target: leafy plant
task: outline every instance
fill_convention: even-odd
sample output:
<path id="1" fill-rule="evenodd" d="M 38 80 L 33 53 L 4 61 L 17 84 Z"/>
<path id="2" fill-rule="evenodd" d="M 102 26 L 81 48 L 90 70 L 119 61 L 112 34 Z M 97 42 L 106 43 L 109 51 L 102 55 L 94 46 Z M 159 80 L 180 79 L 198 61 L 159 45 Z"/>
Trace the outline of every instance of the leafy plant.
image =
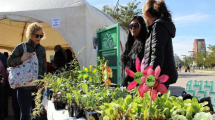
<path id="1" fill-rule="evenodd" d="M 183 101 L 181 97 L 170 96 L 170 91 L 169 91 L 161 97 L 159 97 L 153 101 L 151 106 L 150 107 L 149 118 L 153 120 L 161 119 L 162 120 L 166 119 L 177 120 L 192 120 L 192 119 L 197 113 L 210 111 L 208 107 L 203 107 L 208 103 L 206 102 L 202 103 L 198 103 L 198 102 L 197 98 L 193 98 L 192 100 L 187 100 Z M 145 98 L 141 98 L 139 95 L 132 98 L 131 95 L 127 95 L 126 99 L 120 98 L 110 103 L 105 103 L 101 106 L 100 107 L 102 111 L 101 113 L 102 113 L 101 119 L 117 119 L 121 120 L 128 119 L 135 119 L 146 120 L 148 116 L 150 97 L 150 92 L 147 92 L 144 97 Z"/>
<path id="2" fill-rule="evenodd" d="M 201 113 L 197 113 L 192 120 L 212 120 L 213 118 L 211 114 L 209 113 L 203 112 L 199 112 Z"/>
<path id="3" fill-rule="evenodd" d="M 92 70 L 93 66 L 91 64 L 88 70 L 88 68 L 83 66 L 83 70 L 79 71 L 80 75 L 79 74 L 79 78 L 82 78 L 82 76 L 84 80 L 87 78 L 89 78 L 89 81 L 92 82 L 92 80 L 96 78 L 95 73 L 96 73 L 96 69 Z"/>

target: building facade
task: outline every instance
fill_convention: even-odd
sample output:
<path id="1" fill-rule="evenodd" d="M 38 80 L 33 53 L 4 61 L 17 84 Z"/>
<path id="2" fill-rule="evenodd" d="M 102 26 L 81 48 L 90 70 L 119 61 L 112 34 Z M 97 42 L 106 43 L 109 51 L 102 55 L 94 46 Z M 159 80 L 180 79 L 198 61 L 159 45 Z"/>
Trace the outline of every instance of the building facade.
<path id="1" fill-rule="evenodd" d="M 194 47 L 193 50 L 195 55 L 197 52 L 201 52 L 206 51 L 206 47 L 205 40 L 203 39 L 195 39 L 194 42 Z"/>

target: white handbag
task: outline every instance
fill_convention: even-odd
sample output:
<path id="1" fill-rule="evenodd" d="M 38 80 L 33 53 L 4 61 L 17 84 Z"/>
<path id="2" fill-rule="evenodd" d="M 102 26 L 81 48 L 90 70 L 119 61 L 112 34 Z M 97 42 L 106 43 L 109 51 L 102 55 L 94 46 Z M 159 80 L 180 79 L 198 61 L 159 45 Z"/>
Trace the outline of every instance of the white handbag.
<path id="1" fill-rule="evenodd" d="M 27 87 L 34 86 L 38 85 L 38 83 L 32 83 L 33 81 L 38 79 L 38 60 L 35 52 L 31 53 L 30 52 L 31 58 L 26 60 L 25 62 L 24 60 L 22 64 L 15 67 L 10 67 L 8 68 L 9 74 L 8 80 L 9 80 L 10 87 L 13 88 Z M 27 52 L 26 44 L 24 43 L 22 43 L 23 48 L 24 52 Z"/>

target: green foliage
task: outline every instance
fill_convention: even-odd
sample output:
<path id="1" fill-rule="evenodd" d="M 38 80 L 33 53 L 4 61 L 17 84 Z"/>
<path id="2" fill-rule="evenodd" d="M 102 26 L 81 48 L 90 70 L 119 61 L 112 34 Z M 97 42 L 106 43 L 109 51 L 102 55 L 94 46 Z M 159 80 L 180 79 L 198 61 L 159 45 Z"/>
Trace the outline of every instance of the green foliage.
<path id="1" fill-rule="evenodd" d="M 131 21 L 130 21 L 133 17 L 134 16 L 142 14 L 142 13 L 141 9 L 138 9 L 138 4 L 139 6 L 140 2 L 136 2 L 137 0 L 132 1 L 134 2 L 128 2 L 126 6 L 120 5 L 115 8 L 115 6 L 106 5 L 104 6 L 103 7 L 102 11 L 114 18 L 117 22 L 119 22 L 122 28 L 128 33 L 129 30 L 128 25 L 129 25 Z"/>
<path id="2" fill-rule="evenodd" d="M 128 91 L 123 87 L 111 88 L 113 87 L 105 88 L 104 84 L 100 84 L 103 80 L 102 75 L 104 68 L 106 60 L 98 58 L 100 65 L 93 65 L 90 69 L 97 69 L 96 76 L 91 83 L 89 80 L 83 80 L 83 77 L 80 78 L 80 70 L 77 63 L 73 63 L 75 69 L 70 71 L 64 71 L 58 74 L 46 74 L 42 80 L 38 80 L 35 82 L 40 82 L 40 88 L 36 94 L 37 95 L 35 101 L 36 107 L 33 111 L 33 116 L 39 116 L 42 109 L 41 105 L 41 101 L 42 91 L 45 87 L 51 88 L 54 93 L 52 97 L 54 101 L 62 101 L 67 102 L 70 107 L 72 103 L 81 108 L 83 108 L 88 111 L 101 111 L 102 115 L 100 119 L 104 119 L 133 120 L 146 120 L 149 115 L 150 120 L 155 120 L 159 119 L 162 120 L 166 119 L 175 120 L 192 120 L 195 116 L 197 120 L 204 115 L 200 112 L 208 112 L 210 108 L 204 107 L 208 102 L 198 103 L 198 101 L 195 97 L 191 100 L 187 100 L 183 101 L 181 97 L 170 96 L 170 91 L 169 91 L 161 97 L 157 97 L 155 101 L 149 106 L 150 102 L 150 92 L 145 93 L 143 98 L 140 97 L 138 87 L 137 87 L 130 91 Z M 150 111 L 148 110 L 150 106 Z"/>
<path id="3" fill-rule="evenodd" d="M 103 56 L 102 60 L 99 56 L 97 59 L 99 64 L 97 67 L 97 65 L 93 66 L 97 71 L 96 78 L 96 82 L 99 83 L 103 82 L 103 78 L 101 77 L 103 77 L 103 73 L 102 73 L 104 68 L 105 62 L 109 62 L 106 60 L 105 59 Z"/>
<path id="4" fill-rule="evenodd" d="M 212 113 L 201 112 L 199 113 L 197 113 L 192 120 L 212 120 L 213 118 L 214 117 L 210 114 Z"/>
<path id="5" fill-rule="evenodd" d="M 182 60 L 180 61 L 183 67 L 184 65 L 186 68 L 187 65 L 191 66 L 193 63 L 194 59 L 193 59 L 189 56 L 187 56 L 185 60 Z"/>
<path id="6" fill-rule="evenodd" d="M 203 65 L 210 68 L 214 66 L 215 64 L 215 45 L 209 45 L 208 47 L 208 51 L 199 52 L 195 54 L 195 62 L 196 62 L 198 67 L 202 67 Z"/>
<path id="7" fill-rule="evenodd" d="M 192 120 L 193 117 L 198 113 L 202 112 L 206 112 L 210 111 L 208 107 L 203 107 L 208 103 L 206 102 L 202 103 L 198 103 L 198 102 L 197 98 L 195 98 L 183 101 L 181 97 L 170 96 L 170 91 L 169 91 L 161 97 L 157 97 L 155 101 L 154 100 L 150 108 L 149 118 L 154 120 L 161 119 L 161 120 L 166 119 L 179 120 Z M 148 91 L 142 99 L 139 95 L 132 98 L 132 96 L 131 95 L 127 95 L 125 99 L 121 98 L 117 99 L 110 103 L 105 103 L 99 107 L 102 109 L 102 118 L 116 119 L 120 120 L 129 119 L 137 119 L 146 120 L 148 116 L 150 97 L 149 92 Z"/>

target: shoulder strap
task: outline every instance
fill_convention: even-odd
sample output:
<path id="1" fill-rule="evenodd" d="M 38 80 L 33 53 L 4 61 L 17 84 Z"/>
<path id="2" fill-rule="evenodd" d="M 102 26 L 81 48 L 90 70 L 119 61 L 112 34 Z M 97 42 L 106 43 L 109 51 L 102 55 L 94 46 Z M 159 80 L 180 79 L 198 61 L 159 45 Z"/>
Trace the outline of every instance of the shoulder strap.
<path id="1" fill-rule="evenodd" d="M 27 52 L 27 48 L 25 43 L 22 43 L 22 45 L 24 53 Z"/>

